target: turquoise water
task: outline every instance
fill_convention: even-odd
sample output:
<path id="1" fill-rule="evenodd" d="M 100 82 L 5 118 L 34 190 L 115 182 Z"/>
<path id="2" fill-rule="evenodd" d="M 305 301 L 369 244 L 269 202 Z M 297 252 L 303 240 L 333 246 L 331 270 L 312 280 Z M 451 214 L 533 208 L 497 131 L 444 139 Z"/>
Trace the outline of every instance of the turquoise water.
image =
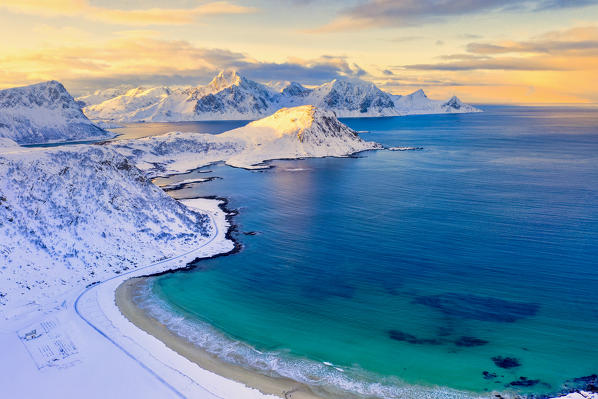
<path id="1" fill-rule="evenodd" d="M 198 262 L 197 268 L 152 278 L 144 303 L 165 322 L 224 359 L 272 375 L 285 375 L 314 385 L 316 389 L 346 396 L 346 391 L 380 397 L 456 397 L 493 391 L 544 394 L 562 391 L 567 380 L 598 372 L 598 114 L 595 109 L 490 107 L 482 114 L 344 120 L 366 138 L 391 146 L 423 146 L 424 151 L 381 151 L 362 153 L 358 158 L 275 161 L 272 169 L 256 172 L 218 165 L 160 181 L 174 182 L 194 176 L 217 176 L 222 178 L 171 192 L 177 198 L 214 195 L 230 198 L 229 208 L 239 209 L 237 238 L 244 247 L 238 254 Z"/>

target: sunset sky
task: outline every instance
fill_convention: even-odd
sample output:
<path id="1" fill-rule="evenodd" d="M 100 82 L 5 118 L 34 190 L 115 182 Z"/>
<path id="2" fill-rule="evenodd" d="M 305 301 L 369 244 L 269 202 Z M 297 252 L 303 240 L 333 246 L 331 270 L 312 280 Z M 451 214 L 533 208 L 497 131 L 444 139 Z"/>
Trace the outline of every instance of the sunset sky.
<path id="1" fill-rule="evenodd" d="M 422 87 L 431 97 L 444 98 L 454 94 L 471 103 L 598 103 L 598 0 L 533 0 L 529 1 L 463 0 L 235 0 L 223 1 L 169 0 L 0 0 L 0 87 L 4 88 L 53 79 L 61 81 L 75 95 L 125 83 L 137 85 L 204 85 L 220 69 L 233 68 L 249 78 L 261 81 L 293 80 L 309 85 L 318 84 L 340 76 L 357 77 L 372 81 L 383 89 L 396 94 L 405 94 Z"/>

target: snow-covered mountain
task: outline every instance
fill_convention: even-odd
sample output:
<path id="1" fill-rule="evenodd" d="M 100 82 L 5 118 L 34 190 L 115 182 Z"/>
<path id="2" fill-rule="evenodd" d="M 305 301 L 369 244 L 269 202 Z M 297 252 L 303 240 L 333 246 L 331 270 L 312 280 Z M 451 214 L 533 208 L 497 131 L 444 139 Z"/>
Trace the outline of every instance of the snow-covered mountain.
<path id="1" fill-rule="evenodd" d="M 70 141 L 109 138 L 112 134 L 94 125 L 83 113 L 79 105 L 61 84 L 56 80 L 27 86 L 0 90 L 0 137 L 9 138 L 20 144 L 44 143 L 58 141 Z"/>
<path id="2" fill-rule="evenodd" d="M 88 95 L 78 97 L 77 101 L 80 106 L 83 107 L 90 105 L 98 104 L 102 102 L 110 99 L 124 94 L 128 91 L 135 88 L 133 85 L 125 84 L 113 88 L 103 89 L 97 90 L 92 93 Z"/>
<path id="3" fill-rule="evenodd" d="M 134 140 L 120 140 L 108 143 L 110 146 L 128 158 L 151 176 L 184 172 L 214 162 L 223 161 L 232 166 L 247 168 L 263 167 L 263 161 L 273 159 L 336 156 L 343 156 L 366 150 L 382 148 L 379 144 L 365 141 L 358 137 L 357 133 L 340 122 L 331 111 L 322 110 L 310 105 L 281 109 L 271 116 L 252 122 L 245 126 L 218 135 L 176 132 Z"/>
<path id="4" fill-rule="evenodd" d="M 313 89 L 308 89 L 295 82 L 291 83 L 281 92 L 281 96 L 277 97 L 279 104 L 284 104 L 288 106 L 307 104 L 311 104 L 323 109 L 334 111 L 338 117 L 383 116 L 390 116 L 397 115 L 391 95 L 382 91 L 372 83 L 356 79 L 350 80 L 340 80 L 336 79 Z"/>
<path id="5" fill-rule="evenodd" d="M 205 87 L 174 88 L 136 88 L 104 101 L 89 105 L 83 110 L 91 119 L 106 121 L 129 122 L 150 121 L 154 122 L 173 121 L 256 119 L 269 115 L 282 108 L 304 105 L 313 105 L 319 108 L 334 111 L 337 117 L 357 117 L 390 116 L 425 113 L 478 112 L 476 108 L 463 104 L 457 99 L 460 107 L 442 106 L 450 102 L 429 100 L 421 90 L 408 96 L 394 96 L 381 90 L 372 83 L 357 79 L 337 79 L 314 88 L 307 88 L 294 81 L 283 86 L 277 83 L 276 88 L 264 85 L 245 78 L 233 71 L 222 71 Z M 110 89 L 104 93 L 98 93 L 96 98 L 100 99 L 115 91 Z"/>
<path id="6" fill-rule="evenodd" d="M 332 111 L 320 109 L 311 105 L 305 105 L 292 108 L 285 108 L 281 109 L 271 116 L 252 122 L 245 126 L 220 134 L 222 138 L 238 140 L 243 143 L 244 150 L 225 161 L 230 165 L 235 166 L 247 167 L 251 165 L 257 165 L 268 159 L 317 157 L 332 156 L 344 156 L 366 150 L 382 148 L 379 144 L 362 140 L 355 131 L 340 122 Z"/>
<path id="7" fill-rule="evenodd" d="M 393 98 L 395 109 L 404 115 L 411 114 L 430 114 L 453 113 L 467 113 L 480 112 L 480 110 L 468 104 L 463 103 L 458 97 L 454 96 L 447 101 L 432 100 L 428 98 L 424 91 L 420 89 L 413 93 L 404 96 L 396 95 Z"/>
<path id="8" fill-rule="evenodd" d="M 193 211 L 167 195 L 155 185 L 127 159 L 107 146 L 89 145 L 74 145 L 66 147 L 42 148 L 0 147 L 0 313 L 4 306 L 11 308 L 33 301 L 39 302 L 65 291 L 74 286 L 83 287 L 87 284 L 109 277 L 117 273 L 192 249 L 205 240 L 212 227 L 206 214 Z"/>

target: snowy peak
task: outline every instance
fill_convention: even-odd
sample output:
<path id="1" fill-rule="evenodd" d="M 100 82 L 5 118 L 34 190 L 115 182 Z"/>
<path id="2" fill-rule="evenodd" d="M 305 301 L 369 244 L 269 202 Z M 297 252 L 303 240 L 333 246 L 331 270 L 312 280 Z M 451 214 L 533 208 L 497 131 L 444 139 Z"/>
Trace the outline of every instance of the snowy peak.
<path id="1" fill-rule="evenodd" d="M 283 96 L 292 97 L 305 97 L 310 94 L 312 90 L 306 88 L 299 83 L 295 82 L 292 82 L 282 89 L 281 93 Z"/>
<path id="2" fill-rule="evenodd" d="M 480 110 L 468 104 L 463 103 L 458 97 L 454 96 L 442 105 L 442 109 L 446 112 L 451 113 L 464 112 L 471 113 L 476 112 L 480 112 Z"/>
<path id="3" fill-rule="evenodd" d="M 267 86 L 241 76 L 234 70 L 223 70 L 217 74 L 207 86 L 172 89 L 163 88 L 155 89 L 139 88 L 97 105 L 85 107 L 85 111 L 91 118 L 104 121 L 134 122 L 143 121 L 161 122 L 178 121 L 257 119 L 269 115 L 282 108 L 309 105 L 334 111 L 337 117 L 368 117 L 395 116 L 416 113 L 470 112 L 467 107 L 455 108 L 448 106 L 443 108 L 441 102 L 428 99 L 422 89 L 406 96 L 394 96 L 383 91 L 372 83 L 357 79 L 341 78 L 330 81 L 312 89 L 293 81 L 283 86 Z"/>
<path id="4" fill-rule="evenodd" d="M 333 110 L 340 116 L 344 117 L 359 116 L 386 116 L 395 115 L 394 104 L 391 96 L 381 90 L 372 83 L 360 80 L 336 79 L 314 89 L 310 99 L 312 103 L 320 107 Z"/>
<path id="5" fill-rule="evenodd" d="M 463 104 L 459 98 L 455 96 L 453 96 L 442 106 L 444 106 L 456 109 L 460 109 L 463 105 Z"/>
<path id="6" fill-rule="evenodd" d="M 301 142 L 309 138 L 312 131 L 317 130 L 325 132 L 333 135 L 337 132 L 351 130 L 342 128 L 347 126 L 341 124 L 331 111 L 325 111 L 310 105 L 305 105 L 291 108 L 283 108 L 270 116 L 250 123 L 249 126 L 253 127 L 268 128 L 272 129 L 273 134 L 278 137 L 287 136 L 297 137 Z M 353 131 L 351 135 L 355 135 Z"/>
<path id="7" fill-rule="evenodd" d="M 111 134 L 91 123 L 83 113 L 79 105 L 68 92 L 61 83 L 54 81 L 49 81 L 32 85 L 0 90 L 0 137 L 7 137 L 21 144 L 45 143 L 55 141 L 66 141 L 110 138 Z"/>
<path id="8" fill-rule="evenodd" d="M 428 98 L 423 89 L 420 89 L 408 95 L 408 97 L 410 97 L 414 99 L 426 99 Z"/>
<path id="9" fill-rule="evenodd" d="M 229 87 L 234 86 L 239 86 L 245 78 L 241 77 L 235 70 L 221 70 L 212 80 L 208 85 L 208 87 L 212 93 L 218 92 Z"/>
<path id="10" fill-rule="evenodd" d="M 59 108 L 65 106 L 74 106 L 75 109 L 79 109 L 72 97 L 60 82 L 54 80 L 26 86 L 8 89 L 0 90 L 0 108 L 7 108 L 20 106 L 27 107 L 39 107 L 43 106 L 52 109 Z"/>
<path id="11" fill-rule="evenodd" d="M 304 105 L 291 108 L 285 108 L 281 109 L 271 116 L 252 122 L 243 127 L 218 135 L 228 140 L 237 140 L 243 144 L 243 151 L 229 158 L 226 162 L 230 165 L 250 168 L 261 165 L 264 160 L 275 159 L 332 156 L 344 156 L 361 151 L 380 148 L 379 144 L 364 141 L 351 129 L 339 121 L 333 111 L 320 109 L 311 105 Z"/>

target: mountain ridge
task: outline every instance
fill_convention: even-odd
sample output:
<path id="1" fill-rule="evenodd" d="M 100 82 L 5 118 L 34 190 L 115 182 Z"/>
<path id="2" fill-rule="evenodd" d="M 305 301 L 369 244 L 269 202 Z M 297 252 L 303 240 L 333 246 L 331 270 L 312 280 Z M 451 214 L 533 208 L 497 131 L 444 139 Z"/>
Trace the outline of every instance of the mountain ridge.
<path id="1" fill-rule="evenodd" d="M 426 113 L 451 113 L 480 112 L 477 108 L 460 102 L 430 100 L 421 89 L 409 95 L 404 96 L 392 95 L 380 89 L 373 83 L 357 79 L 336 79 L 312 88 L 306 87 L 297 82 L 291 82 L 282 87 L 275 88 L 253 81 L 231 70 L 224 70 L 214 77 L 207 86 L 179 88 L 170 88 L 170 94 L 160 96 L 127 92 L 96 104 L 90 104 L 83 110 L 93 120 L 121 122 L 158 122 L 220 120 L 255 120 L 271 114 L 282 108 L 305 105 L 313 105 L 319 108 L 334 111 L 337 117 L 366 117 L 395 116 Z M 96 98 L 104 98 L 98 92 Z"/>

